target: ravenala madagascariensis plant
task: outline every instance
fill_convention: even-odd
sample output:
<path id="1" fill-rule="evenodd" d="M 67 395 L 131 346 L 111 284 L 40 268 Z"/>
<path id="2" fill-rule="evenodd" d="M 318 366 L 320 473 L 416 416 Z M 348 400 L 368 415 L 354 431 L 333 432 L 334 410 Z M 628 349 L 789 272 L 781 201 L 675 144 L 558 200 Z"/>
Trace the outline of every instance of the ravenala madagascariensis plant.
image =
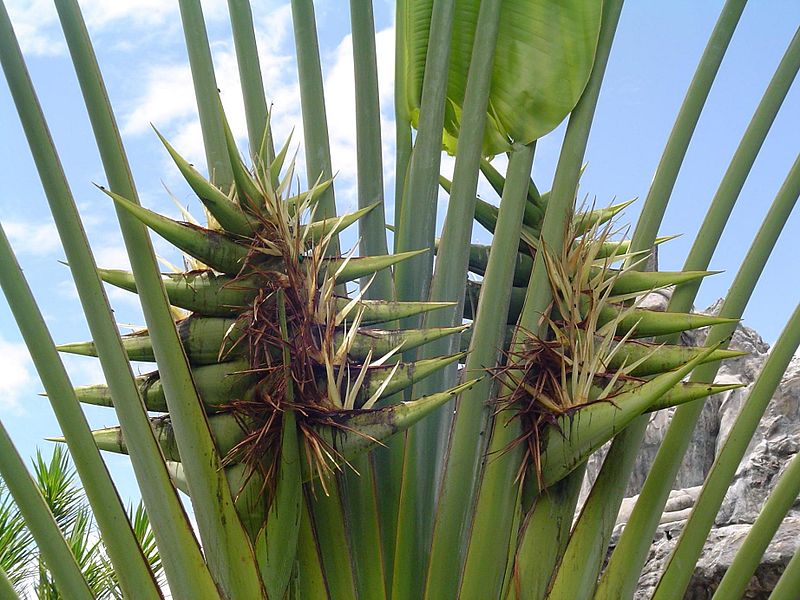
<path id="1" fill-rule="evenodd" d="M 728 0 L 702 56 L 630 240 L 617 225 L 627 202 L 604 208 L 578 203 L 578 183 L 592 121 L 622 6 L 622 0 L 397 1 L 395 224 L 386 224 L 372 3 L 351 1 L 358 150 L 358 210 L 337 216 L 313 2 L 291 1 L 301 96 L 306 178 L 298 190 L 291 140 L 273 139 L 248 2 L 228 2 L 246 112 L 249 149 L 241 154 L 222 110 L 199 1 L 179 1 L 208 169 L 196 169 L 157 131 L 167 154 L 205 209 L 205 224 L 175 221 L 141 206 L 84 21 L 75 0 L 57 0 L 56 5 L 107 178 L 96 194 L 115 205 L 133 272 L 96 266 L 5 9 L 0 10 L 0 58 L 74 277 L 93 339 L 55 346 L 4 235 L 0 236 L 0 282 L 37 368 L 88 497 L 121 593 L 128 598 L 158 598 L 164 595 L 97 450 L 129 454 L 172 598 L 431 598 L 631 598 L 656 526 L 704 398 L 735 386 L 713 383 L 720 361 L 741 354 L 725 348 L 800 191 L 800 161 L 794 162 L 717 316 L 691 314 L 692 304 L 733 205 L 800 65 L 800 35 L 795 36 L 754 114 L 681 271 L 656 271 L 650 259 L 669 198 L 701 110 L 746 2 Z M 0 471 L 63 598 L 90 598 L 96 594 L 4 431 L 0 427 Z M 681 597 L 720 503 L 747 443 L 726 443 L 656 593 L 661 597 Z M 680 405 L 626 531 L 603 569 L 609 538 L 650 412 Z M 800 314 L 794 312 L 736 424 L 748 441 L 800 337 Z M 544 193 L 531 178 L 536 141 L 567 119 L 566 131 L 552 187 Z M 138 293 L 147 329 L 120 337 L 101 282 Z M 73 388 L 56 351 L 99 357 L 107 383 Z M 159 274 L 148 229 L 183 252 L 187 271 Z M 608 457 L 579 515 L 575 508 L 588 457 L 611 440 Z M 90 432 L 79 403 L 112 407 L 120 425 Z M 676 286 L 666 313 L 638 306 L 650 290 Z M 679 333 L 710 326 L 706 347 L 681 346 Z M 436 238 L 436 201 L 440 186 L 450 195 L 444 227 Z M 742 549 L 742 568 L 754 569 L 764 548 L 753 542 Z M 359 246 L 351 251 L 339 242 L 339 232 L 358 224 Z M 494 234 L 490 247 L 471 243 L 474 221 Z M 456 156 L 452 180 L 439 177 L 442 149 Z M 480 176 L 497 192 L 499 204 L 476 198 Z M 153 372 L 134 377 L 129 361 L 154 362 Z M 794 468 L 781 481 L 784 496 L 800 484 Z M 9 598 L 21 593 L 7 573 L 0 585 Z M 197 527 L 191 527 L 177 489 L 189 498 Z M 487 159 L 504 152 L 509 160 L 504 174 Z M 727 582 L 726 598 L 739 596 L 745 583 Z M 394 250 L 388 251 L 387 227 L 394 232 Z"/>

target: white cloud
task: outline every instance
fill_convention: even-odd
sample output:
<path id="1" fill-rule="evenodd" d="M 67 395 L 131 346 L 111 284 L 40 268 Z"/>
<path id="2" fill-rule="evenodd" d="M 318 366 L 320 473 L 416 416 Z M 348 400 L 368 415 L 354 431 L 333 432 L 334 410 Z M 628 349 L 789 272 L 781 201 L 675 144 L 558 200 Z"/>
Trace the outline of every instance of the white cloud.
<path id="1" fill-rule="evenodd" d="M 205 164 L 200 124 L 198 119 L 191 74 L 188 64 L 182 58 L 175 62 L 155 64 L 147 68 L 140 88 L 143 93 L 131 100 L 129 110 L 123 118 L 123 134 L 138 135 L 150 133 L 150 122 L 168 136 L 170 141 L 187 160 L 197 164 Z M 291 54 L 281 51 L 291 29 L 291 14 L 287 5 L 266 15 L 257 15 L 259 57 L 268 100 L 275 108 L 275 118 L 272 124 L 276 140 L 280 143 L 299 121 L 299 93 L 294 72 L 294 61 Z M 246 147 L 246 122 L 235 51 L 231 41 L 211 41 L 216 76 L 227 118 L 233 132 L 242 147 Z M 258 20 L 264 22 L 264 27 L 258 27 Z"/>
<path id="2" fill-rule="evenodd" d="M 62 53 L 66 51 L 66 46 L 61 36 L 57 36 L 53 26 L 57 21 L 57 16 L 53 3 L 47 0 L 12 0 L 6 3 L 10 18 L 18 41 L 25 54 L 40 55 L 53 55 Z"/>
<path id="3" fill-rule="evenodd" d="M 64 366 L 68 373 L 71 383 L 76 386 L 83 385 L 91 385 L 105 382 L 104 374 L 99 360 L 95 358 L 66 354 L 62 354 L 60 357 Z"/>
<path id="4" fill-rule="evenodd" d="M 337 47 L 325 78 L 326 108 L 330 140 L 333 170 L 337 175 L 339 206 L 340 211 L 349 210 L 355 207 L 357 164 L 355 89 L 352 41 L 351 35 L 346 35 Z M 393 89 L 394 79 L 394 28 L 390 27 L 376 33 L 376 51 L 379 82 L 379 100 L 381 108 L 382 147 L 385 185 L 393 179 L 394 141 Z"/>
<path id="5" fill-rule="evenodd" d="M 117 245 L 102 246 L 93 248 L 93 253 L 98 266 L 104 268 L 131 270 L 130 261 L 125 247 L 121 242 Z"/>
<path id="6" fill-rule="evenodd" d="M 193 117 L 196 112 L 196 104 L 193 94 L 187 92 L 192 89 L 192 80 L 188 65 L 181 63 L 156 65 L 149 68 L 142 86 L 145 91 L 142 97 L 134 100 L 135 108 L 124 117 L 123 133 L 135 135 L 150 131 L 150 123 L 159 129 L 175 121 Z"/>
<path id="7" fill-rule="evenodd" d="M 160 0 L 80 0 L 80 8 L 91 35 L 123 22 L 127 29 L 138 28 L 151 30 L 156 27 L 168 26 L 178 20 L 179 8 L 177 2 L 167 2 Z M 52 55 L 66 53 L 66 47 L 58 23 L 58 19 L 54 4 L 51 0 L 8 0 L 7 6 L 15 32 L 24 53 L 32 55 Z M 203 0 L 203 12 L 207 23 L 228 17 L 224 0 Z"/>
<path id="8" fill-rule="evenodd" d="M 12 411 L 16 413 L 23 412 L 19 401 L 23 394 L 34 381 L 32 373 L 32 361 L 24 344 L 8 342 L 0 336 L 0 355 L 4 358 L 0 363 L 0 409 Z"/>
<path id="9" fill-rule="evenodd" d="M 15 252 L 20 255 L 44 256 L 53 252 L 61 247 L 57 231 L 54 222 L 38 223 L 12 220 L 3 222 L 3 227 Z"/>

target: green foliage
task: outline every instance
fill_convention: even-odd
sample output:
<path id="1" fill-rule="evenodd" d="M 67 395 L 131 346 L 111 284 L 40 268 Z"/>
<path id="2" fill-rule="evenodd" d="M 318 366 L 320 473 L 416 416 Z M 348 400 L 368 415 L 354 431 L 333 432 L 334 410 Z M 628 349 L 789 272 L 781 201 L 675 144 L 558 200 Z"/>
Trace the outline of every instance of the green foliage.
<path id="1" fill-rule="evenodd" d="M 483 0 L 402 0 L 397 3 L 396 95 L 397 135 L 395 252 L 388 253 L 374 25 L 370 6 L 351 0 L 356 93 L 359 209 L 337 217 L 314 6 L 312 0 L 292 0 L 307 174 L 300 193 L 289 194 L 297 180 L 288 140 L 275 152 L 248 1 L 228 2 L 246 110 L 249 150 L 243 158 L 222 109 L 199 0 L 179 2 L 209 172 L 193 167 L 157 132 L 176 167 L 207 211 L 208 225 L 173 220 L 141 206 L 93 49 L 76 0 L 56 3 L 92 124 L 133 272 L 97 268 L 5 10 L 0 4 L 0 57 L 51 207 L 92 333 L 91 341 L 61 344 L 58 351 L 99 357 L 107 383 L 73 389 L 5 236 L 0 234 L 0 282 L 33 357 L 86 491 L 85 500 L 61 446 L 49 462 L 37 457 L 34 486 L 0 425 L 0 474 L 0 594 L 12 587 L 41 597 L 160 597 L 164 585 L 175 598 L 485 599 L 630 597 L 703 399 L 737 386 L 712 383 L 720 361 L 742 355 L 724 348 L 800 192 L 800 160 L 789 173 L 718 316 L 691 315 L 690 307 L 744 181 L 800 66 L 800 32 L 790 46 L 731 163 L 682 271 L 664 272 L 646 268 L 660 224 L 695 126 L 745 2 L 728 0 L 689 90 L 631 241 L 615 227 L 628 203 L 583 210 L 575 202 L 589 136 L 623 1 Z M 770 396 L 800 338 L 796 315 L 758 382 L 737 444 L 726 444 L 689 523 L 703 523 L 681 537 L 658 592 L 671 594 L 687 584 L 707 529 Z M 616 552 L 602 572 L 609 537 L 650 412 L 679 405 L 669 433 Z M 796 461 L 782 480 L 737 564 L 752 568 L 798 488 Z M 126 516 L 97 449 L 130 455 L 144 503 Z M 569 118 L 552 188 L 541 194 L 531 178 L 537 140 Z M 139 294 L 148 328 L 120 337 L 100 281 Z M 158 274 L 147 227 L 185 253 L 187 273 Z M 588 457 L 611 440 L 611 452 L 580 516 L 574 515 Z M 90 432 L 78 402 L 114 408 L 120 425 Z M 650 290 L 677 287 L 667 312 L 643 310 L 638 303 Z M 679 332 L 712 326 L 704 349 L 674 345 Z M 441 238 L 433 238 L 439 184 L 451 195 Z M 358 224 L 361 256 L 339 250 L 339 232 Z M 452 183 L 438 174 L 443 149 L 457 156 Z M 475 221 L 494 235 L 490 247 L 471 243 Z M 197 517 L 196 538 L 176 491 L 187 494 Z M 156 371 L 134 378 L 130 360 L 156 362 Z M 476 197 L 481 175 L 498 194 L 494 202 Z M 505 174 L 484 159 L 502 151 L 510 156 Z"/>
<path id="2" fill-rule="evenodd" d="M 94 520 L 90 504 L 76 480 L 76 471 L 70 464 L 68 455 L 63 447 L 56 446 L 49 460 L 38 451 L 33 465 L 36 483 L 76 559 L 96 599 L 123 599 L 118 579 Z M 32 591 L 38 599 L 57 600 L 66 597 L 59 592 L 51 572 L 39 554 L 37 546 L 10 494 L 0 482 L 0 565 L 19 594 L 24 597 Z M 152 529 L 142 503 L 129 511 L 134 532 L 152 572 L 158 578 L 162 578 L 162 568 Z"/>

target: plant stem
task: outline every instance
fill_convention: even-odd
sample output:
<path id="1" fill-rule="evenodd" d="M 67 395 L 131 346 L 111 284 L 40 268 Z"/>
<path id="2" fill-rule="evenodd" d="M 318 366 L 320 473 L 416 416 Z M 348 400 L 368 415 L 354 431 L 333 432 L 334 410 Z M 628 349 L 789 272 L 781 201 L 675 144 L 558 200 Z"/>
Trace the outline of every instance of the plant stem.
<path id="1" fill-rule="evenodd" d="M 100 352 L 103 370 L 115 400 L 117 415 L 128 436 L 132 463 L 143 498 L 153 525 L 168 580 L 200 598 L 215 598 L 206 594 L 214 586 L 181 504 L 174 489 L 139 396 L 130 366 L 120 344 L 119 333 L 102 287 L 74 201 L 4 7 L 0 4 L 0 23 L 4 32 L 0 36 L 0 58 L 53 215 L 65 250 L 92 336 Z M 113 561 L 134 564 L 133 556 L 141 555 L 135 540 L 123 533 L 119 528 L 120 519 L 128 520 L 121 506 L 122 515 L 112 522 L 103 524 L 104 511 L 96 512 L 101 530 L 115 529 L 109 549 Z M 130 588 L 145 594 L 152 577 L 146 567 L 142 569 L 140 557 L 140 572 L 144 574 Z M 28 327 L 34 327 L 34 314 L 29 308 L 22 322 Z M 74 457 L 79 473 L 85 465 L 77 452 Z M 12 287 L 20 295 L 26 288 L 18 280 Z M 73 3 L 68 6 L 59 4 L 59 10 L 77 11 L 77 6 Z M 129 549 L 125 551 L 114 550 L 115 542 L 127 544 Z M 55 373 L 51 357 L 44 357 L 46 367 Z M 113 503 L 106 497 L 94 501 L 104 503 L 111 510 Z M 36 346 L 44 353 L 44 340 L 35 339 Z M 36 309 L 32 297 L 28 294 L 27 301 L 31 309 Z M 2 262 L 10 269 L 14 261 L 6 260 Z M 86 490 L 92 489 L 91 483 L 85 482 Z M 121 585 L 127 585 L 122 577 Z"/>
<path id="2" fill-rule="evenodd" d="M 117 214 L 158 366 L 175 436 L 194 509 L 206 559 L 217 584 L 226 595 L 233 597 L 257 597 L 263 591 L 252 547 L 237 514 L 229 486 L 217 452 L 201 402 L 195 389 L 187 360 L 172 317 L 149 237 L 143 224 L 118 205 Z M 121 139 L 85 25 L 75 0 L 63 0 L 57 7 L 111 190 L 138 204 L 138 198 Z M 192 585 L 199 585 L 196 570 L 180 575 L 194 580 Z M 217 590 L 203 586 L 203 594 L 217 595 Z M 174 494 L 171 484 L 169 490 L 161 490 L 165 494 Z M 151 431 L 149 422 L 145 420 L 146 431 Z M 138 435 L 144 438 L 151 437 L 140 431 Z M 151 472 L 141 477 L 156 477 Z"/>
<path id="3" fill-rule="evenodd" d="M 465 599 L 494 597 L 500 593 L 508 552 L 515 501 L 514 479 L 520 465 L 521 455 L 520 448 L 510 448 L 509 444 L 519 435 L 519 422 L 507 411 L 497 415 L 494 420 L 483 476 L 480 486 L 460 597 Z M 564 243 L 565 223 L 572 210 L 582 163 L 605 69 L 622 7 L 622 0 L 610 0 L 603 4 L 603 24 L 600 33 L 593 70 L 583 95 L 570 116 L 542 229 L 542 241 L 551 251 L 558 252 Z M 548 309 L 551 299 L 542 253 L 538 251 L 519 324 L 521 329 L 545 335 L 546 327 L 541 317 Z M 511 347 L 511 353 L 520 349 L 524 338 L 516 332 Z"/>
<path id="4" fill-rule="evenodd" d="M 800 589 L 800 552 L 795 552 L 777 583 L 770 596 L 770 600 L 792 600 L 796 598 L 797 590 Z"/>
<path id="5" fill-rule="evenodd" d="M 179 0 L 179 4 L 182 23 L 195 92 L 210 180 L 227 194 L 233 182 L 233 175 L 226 147 L 219 97 L 219 93 L 200 0 Z"/>
<path id="6" fill-rule="evenodd" d="M 19 600 L 19 597 L 7 575 L 5 571 L 0 566 L 0 597 L 7 598 L 10 600 Z"/>
<path id="7" fill-rule="evenodd" d="M 388 252 L 385 223 L 380 105 L 372 2 L 351 0 L 350 7 L 354 62 L 356 125 L 358 205 L 362 208 L 380 202 L 378 206 L 359 221 L 360 245 L 360 256 L 384 255 Z M 386 497 L 386 505 L 377 503 L 376 494 L 390 494 L 396 486 L 388 480 L 395 474 L 385 472 L 376 480 L 371 454 L 356 457 L 353 466 L 357 473 L 348 469 L 342 476 L 354 560 L 358 576 L 357 580 L 362 596 L 383 597 L 386 590 L 385 561 L 380 559 L 386 550 L 381 539 L 381 522 L 386 530 L 386 519 L 381 520 L 381 509 L 389 509 L 392 518 L 396 518 L 395 502 Z M 394 296 L 391 269 L 385 269 L 378 272 L 364 295 L 367 299 L 391 300 Z M 397 534 L 392 527 L 383 532 L 384 539 Z M 365 277 L 361 282 L 363 287 L 368 281 Z M 380 568 L 373 568 L 376 559 Z M 384 447 L 376 451 L 387 452 Z M 376 579 L 378 575 L 381 579 L 380 585 Z"/>
<path id="8" fill-rule="evenodd" d="M 292 0 L 291 4 L 300 88 L 307 176 L 308 184 L 312 186 L 317 179 L 328 180 L 332 178 L 330 147 L 325 104 L 323 80 L 320 59 L 313 0 Z M 332 185 L 318 196 L 314 218 L 320 220 L 337 216 L 333 184 Z M 339 255 L 338 235 L 333 237 L 327 251 L 331 255 Z"/>
<path id="9" fill-rule="evenodd" d="M 356 127 L 358 204 L 361 209 L 379 202 L 378 206 L 359 220 L 360 256 L 374 256 L 388 254 L 385 224 L 380 108 L 373 13 L 371 1 L 351 0 L 350 5 L 354 63 Z M 391 271 L 386 269 L 379 272 L 364 296 L 369 299 L 380 299 L 389 300 L 393 298 Z"/>
<path id="10" fill-rule="evenodd" d="M 439 172 L 440 168 L 450 43 L 453 22 L 454 0 L 440 0 L 433 3 L 428 46 L 422 90 L 422 99 L 418 129 L 405 181 L 404 193 L 400 213 L 395 215 L 395 252 L 433 248 L 435 231 Z M 396 265 L 394 274 L 397 300 L 423 300 L 428 298 L 433 267 L 433 253 L 429 252 Z M 418 317 L 405 320 L 403 327 L 417 327 L 422 320 Z M 398 22 L 404 17 L 398 13 Z"/>
<path id="11" fill-rule="evenodd" d="M 657 597 L 664 590 L 676 590 L 688 586 L 689 578 L 678 565 L 685 565 L 697 560 L 730 483 L 764 412 L 796 348 L 791 346 L 793 337 L 800 335 L 800 327 L 795 322 L 800 311 L 796 311 L 792 321 L 786 327 L 782 336 L 771 350 L 770 355 L 715 460 L 706 478 L 701 492 L 678 542 L 673 551 L 655 593 Z M 791 171 L 774 202 L 753 244 L 752 249 L 744 259 L 743 264 L 763 266 L 783 227 L 790 215 L 800 194 L 800 156 L 798 156 Z M 791 329 L 792 322 L 798 331 Z M 740 289 L 732 286 L 731 291 Z M 761 255 L 754 251 L 761 249 Z"/>
<path id="12" fill-rule="evenodd" d="M 465 555 L 466 525 L 472 520 L 478 471 L 486 445 L 486 430 L 490 407 L 485 400 L 490 397 L 495 383 L 490 377 L 485 377 L 458 399 L 437 508 L 425 596 L 432 598 L 454 597 L 457 592 Z M 487 370 L 495 367 L 503 344 L 520 233 L 535 144 L 514 149 L 511 155 L 496 230 L 503 233 L 494 237 L 476 314 L 465 371 L 465 378 L 484 375 Z"/>
<path id="13" fill-rule="evenodd" d="M 259 158 L 270 165 L 274 159 L 275 153 L 261 70 L 251 8 L 249 0 L 228 0 L 228 6 L 244 103 L 251 158 L 255 161 Z M 257 157 L 263 145 L 266 155 Z"/>
<path id="14" fill-rule="evenodd" d="M 565 478 L 536 497 L 533 507 L 528 513 L 525 525 L 519 535 L 520 539 L 515 558 L 515 572 L 514 583 L 520 600 L 538 600 L 546 598 L 553 578 L 562 572 L 559 565 L 565 564 L 564 553 L 570 539 L 570 530 L 586 468 L 585 462 Z M 543 539 L 549 540 L 547 544 L 540 544 Z M 568 596 L 553 595 L 554 599 Z"/>
<path id="15" fill-rule="evenodd" d="M 314 535 L 325 577 L 331 598 L 338 600 L 354 600 L 358 598 L 352 559 L 339 483 L 338 478 L 332 477 L 326 484 L 329 488 L 327 494 L 322 490 L 313 490 L 307 483 L 305 496 L 311 517 Z"/>
<path id="16" fill-rule="evenodd" d="M 458 141 L 451 199 L 437 253 L 437 263 L 429 295 L 430 299 L 456 302 L 454 309 L 444 309 L 425 316 L 425 327 L 451 326 L 461 323 L 474 209 L 492 76 L 492 68 L 500 18 L 500 0 L 487 0 L 480 5 L 465 93 L 462 120 L 470 126 L 462 128 Z M 398 526 L 398 541 L 394 580 L 396 592 L 400 572 L 408 574 L 407 567 L 413 565 L 413 574 L 403 585 L 405 597 L 419 598 L 419 584 L 432 583 L 436 586 L 441 574 L 443 587 L 427 592 L 435 598 L 456 597 L 459 572 L 455 568 L 448 572 L 448 581 L 444 581 L 444 573 L 437 570 L 434 579 L 426 577 L 437 495 L 445 447 L 452 417 L 452 403 L 448 403 L 411 430 L 407 436 L 399 519 L 413 527 Z M 455 384 L 458 366 L 454 364 L 428 377 L 413 392 L 420 396 L 438 392 Z M 450 354 L 458 350 L 459 336 L 455 335 L 426 345 L 419 354 L 424 358 Z M 412 557 L 408 552 L 413 546 L 406 541 L 411 535 L 422 548 L 422 554 Z M 530 173 L 530 162 L 527 163 L 526 184 Z M 532 160 L 532 149 L 524 155 Z M 431 39 L 437 41 L 431 28 Z"/>
<path id="17" fill-rule="evenodd" d="M 395 15 L 395 60 L 394 73 L 395 77 L 394 88 L 395 132 L 395 193 L 393 222 L 398 223 L 402 210 L 402 206 L 406 184 L 406 177 L 412 151 L 412 133 L 406 95 L 407 91 L 407 64 L 405 52 L 406 21 L 405 17 L 407 0 L 397 0 Z M 397 237 L 394 241 L 395 252 L 397 250 Z"/>

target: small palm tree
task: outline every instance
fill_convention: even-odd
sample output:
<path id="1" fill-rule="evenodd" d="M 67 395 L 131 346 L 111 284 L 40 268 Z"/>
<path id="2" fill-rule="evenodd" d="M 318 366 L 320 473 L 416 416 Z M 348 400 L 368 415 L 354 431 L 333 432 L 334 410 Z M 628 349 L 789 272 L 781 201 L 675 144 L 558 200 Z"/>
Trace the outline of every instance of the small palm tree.
<path id="1" fill-rule="evenodd" d="M 98 534 L 90 506 L 83 491 L 75 482 L 76 474 L 63 447 L 55 447 L 49 462 L 38 452 L 33 466 L 36 484 L 78 563 L 82 573 L 95 597 L 111 599 L 123 597 L 114 568 L 110 561 L 102 538 Z M 52 573 L 43 559 L 19 509 L 6 488 L 2 486 L 0 490 L 0 522 L 3 534 L 0 540 L 0 565 L 17 592 L 24 598 L 32 593 L 36 598 L 57 600 L 64 597 L 59 591 Z M 158 579 L 161 575 L 160 560 L 146 513 L 141 505 L 130 511 L 132 527 L 151 569 Z"/>
<path id="2" fill-rule="evenodd" d="M 727 1 L 684 102 L 630 240 L 614 225 L 626 205 L 577 207 L 576 197 L 586 144 L 623 1 L 619 0 L 397 1 L 396 137 L 394 250 L 389 253 L 386 231 L 372 3 L 351 2 L 357 107 L 358 211 L 337 217 L 313 1 L 292 0 L 304 128 L 307 185 L 297 191 L 289 140 L 274 146 L 248 2 L 228 2 L 247 113 L 249 152 L 242 158 L 222 112 L 199 0 L 179 1 L 207 156 L 207 176 L 193 167 L 159 134 L 167 152 L 208 213 L 205 225 L 175 221 L 141 207 L 78 2 L 55 2 L 104 163 L 107 185 L 101 188 L 114 201 L 133 272 L 97 268 L 8 19 L 0 9 L 0 56 L 75 279 L 93 339 L 54 346 L 5 237 L 0 234 L 0 281 L 34 359 L 84 486 L 122 595 L 154 599 L 163 595 L 148 552 L 120 503 L 97 449 L 130 455 L 171 595 L 177 598 L 503 598 L 615 598 L 632 596 L 658 520 L 705 397 L 735 387 L 713 384 L 721 360 L 740 355 L 725 348 L 800 190 L 800 158 L 787 176 L 717 316 L 691 314 L 692 304 L 728 216 L 800 64 L 800 33 L 793 39 L 732 161 L 681 272 L 647 269 L 671 191 L 707 95 L 745 4 L 742 0 Z M 716 512 L 769 398 L 800 340 L 800 311 L 794 312 L 717 461 L 655 595 L 670 598 L 685 588 Z M 60 593 L 73 599 L 97 595 L 74 552 L 0 427 L 0 469 Z M 607 544 L 650 412 L 678 405 L 670 432 L 619 543 L 605 566 Z M 138 293 L 148 329 L 120 337 L 100 281 Z M 542 192 L 530 177 L 537 140 L 569 118 L 552 188 Z M 72 388 L 56 350 L 99 357 L 108 384 Z M 159 275 L 147 228 L 186 254 L 187 272 Z M 575 516 L 587 459 L 609 440 L 612 444 L 589 498 Z M 120 426 L 90 432 L 78 403 L 114 407 Z M 778 515 L 800 484 L 794 461 L 770 510 Z M 666 313 L 639 307 L 644 294 L 676 285 Z M 679 334 L 698 327 L 711 327 L 705 347 L 680 346 Z M 359 228 L 358 254 L 341 249 L 337 235 L 355 222 Z M 451 197 L 440 239 L 434 229 L 439 186 Z M 756 568 L 762 549 L 756 540 L 743 549 L 739 574 Z M 499 207 L 475 197 L 479 176 L 497 191 Z M 470 243 L 475 220 L 494 234 L 490 247 Z M 439 176 L 442 149 L 456 156 L 452 182 Z M 197 522 L 196 537 L 176 490 L 189 495 Z M 130 360 L 155 362 L 156 371 L 134 378 Z M 788 593 L 800 569 L 793 563 L 775 593 Z M 746 582 L 722 581 L 728 598 L 739 595 Z M 503 152 L 509 159 L 503 174 L 487 159 Z M 769 522 L 753 528 L 763 540 L 775 533 Z"/>

